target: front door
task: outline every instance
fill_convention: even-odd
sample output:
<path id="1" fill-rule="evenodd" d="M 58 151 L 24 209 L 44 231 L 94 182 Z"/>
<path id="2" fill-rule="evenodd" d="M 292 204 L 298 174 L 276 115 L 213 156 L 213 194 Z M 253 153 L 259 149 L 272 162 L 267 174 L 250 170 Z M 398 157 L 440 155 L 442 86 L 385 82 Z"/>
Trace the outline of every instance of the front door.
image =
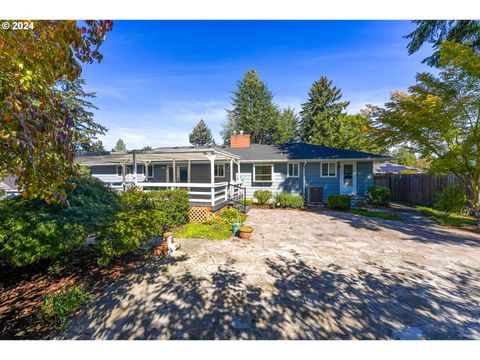
<path id="1" fill-rule="evenodd" d="M 175 183 L 187 183 L 188 181 L 188 166 L 186 165 L 177 165 L 176 168 L 175 175 L 176 179 Z M 168 177 L 168 182 L 173 183 L 173 166 L 169 165 L 167 169 Z"/>
<path id="2" fill-rule="evenodd" d="M 356 163 L 341 163 L 340 168 L 340 193 L 343 194 L 349 194 L 347 195 L 355 194 L 356 184 Z"/>

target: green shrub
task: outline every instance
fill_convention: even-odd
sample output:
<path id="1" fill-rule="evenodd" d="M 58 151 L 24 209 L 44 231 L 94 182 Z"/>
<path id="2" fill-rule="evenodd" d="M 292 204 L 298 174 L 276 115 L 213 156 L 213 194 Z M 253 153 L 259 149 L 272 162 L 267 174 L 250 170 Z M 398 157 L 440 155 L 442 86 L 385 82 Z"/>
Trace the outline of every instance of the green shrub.
<path id="1" fill-rule="evenodd" d="M 251 206 L 253 202 L 252 199 L 248 198 L 247 197 L 244 201 L 243 199 L 239 201 L 241 202 L 241 203 L 248 207 L 249 206 Z"/>
<path id="2" fill-rule="evenodd" d="M 267 190 L 256 190 L 254 193 L 254 197 L 260 205 L 267 205 L 269 204 L 271 199 L 272 199 L 272 192 L 271 192 Z"/>
<path id="3" fill-rule="evenodd" d="M 328 196 L 328 206 L 333 209 L 348 210 L 350 209 L 351 205 L 351 197 L 348 195 L 333 195 L 333 194 Z"/>
<path id="4" fill-rule="evenodd" d="M 452 186 L 448 186 L 436 195 L 436 200 L 434 206 L 435 209 L 446 213 L 451 213 L 464 214 L 468 213 L 468 209 L 471 205 L 471 201 L 467 197 L 465 193 L 459 188 Z"/>
<path id="5" fill-rule="evenodd" d="M 404 169 L 399 171 L 399 174 L 407 175 L 412 174 L 410 175 L 418 174 L 418 172 L 414 170 L 408 169 Z"/>
<path id="6" fill-rule="evenodd" d="M 243 223 L 246 219 L 246 215 L 240 212 L 238 209 L 234 208 L 228 208 L 220 212 L 220 216 L 227 221 L 228 224 L 239 223 Z"/>
<path id="7" fill-rule="evenodd" d="M 99 265 L 104 266 L 108 265 L 112 258 L 120 256 L 124 254 L 137 251 L 141 245 L 146 243 L 151 240 L 154 236 L 161 236 L 165 230 L 166 218 L 165 214 L 161 211 L 155 210 L 131 210 L 117 213 L 110 224 L 100 233 L 98 238 L 97 247 L 100 252 L 101 256 L 98 261 Z"/>
<path id="8" fill-rule="evenodd" d="M 87 236 L 102 229 L 113 215 L 120 207 L 118 195 L 100 181 L 89 177 L 83 177 L 72 181 L 76 188 L 67 192 L 67 199 L 70 207 L 62 207 L 58 205 L 49 205 L 40 200 L 26 200 L 19 196 L 2 199 L 0 201 L 0 257 L 8 261 L 11 265 L 19 267 L 37 262 L 41 260 L 60 260 L 66 258 L 76 248 L 84 244 Z"/>
<path id="9" fill-rule="evenodd" d="M 174 190 L 168 190 L 152 191 L 147 193 L 154 203 L 154 209 L 161 211 L 165 214 L 165 226 L 168 228 L 178 225 L 184 224 L 188 221 L 189 207 L 189 199 L 188 190 L 184 189 L 176 189 Z"/>
<path id="10" fill-rule="evenodd" d="M 74 312 L 91 299 L 91 294 L 85 291 L 82 286 L 75 286 L 69 289 L 64 289 L 57 293 L 46 296 L 40 309 L 40 317 L 45 321 L 52 322 L 59 328 L 66 326 L 68 316 Z"/>
<path id="11" fill-rule="evenodd" d="M 282 192 L 276 195 L 273 203 L 275 207 L 288 208 L 303 208 L 304 204 L 304 200 L 302 196 L 300 195 L 291 194 L 287 192 Z"/>
<path id="12" fill-rule="evenodd" d="M 121 194 L 121 201 L 122 207 L 125 211 L 140 210 L 159 210 L 165 214 L 165 224 L 167 228 L 186 223 L 188 219 L 189 207 L 189 201 L 188 192 L 186 189 L 164 190 L 146 191 L 142 191 L 136 188 L 133 188 L 126 191 Z"/>
<path id="13" fill-rule="evenodd" d="M 367 199 L 370 204 L 378 206 L 387 206 L 389 202 L 390 198 L 390 190 L 388 187 L 382 186 L 370 186 L 367 190 Z"/>

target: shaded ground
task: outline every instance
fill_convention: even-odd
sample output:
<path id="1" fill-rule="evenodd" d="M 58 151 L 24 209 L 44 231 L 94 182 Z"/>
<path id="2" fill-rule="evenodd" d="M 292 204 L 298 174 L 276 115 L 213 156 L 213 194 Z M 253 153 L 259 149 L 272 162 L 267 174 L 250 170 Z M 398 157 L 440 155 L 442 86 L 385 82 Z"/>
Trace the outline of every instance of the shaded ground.
<path id="1" fill-rule="evenodd" d="M 196 240 L 181 240 L 182 249 L 188 256 L 165 260 L 151 260 L 108 287 L 100 298 L 75 320 L 62 338 L 90 339 L 377 339 L 418 337 L 429 339 L 480 339 L 480 235 L 441 228 L 417 213 L 402 213 L 406 222 L 392 221 L 332 211 L 315 212 L 282 210 L 252 209 L 247 223 L 255 228 L 251 241 L 233 240 L 220 241 Z"/>
<path id="2" fill-rule="evenodd" d="M 88 292 L 92 293 L 94 297 L 101 295 L 104 288 L 108 285 L 122 277 L 126 272 L 137 267 L 143 260 L 143 254 L 131 255 L 119 259 L 107 268 L 99 268 L 96 263 L 98 253 L 90 248 L 84 248 L 76 252 L 73 261 L 65 266 L 51 267 L 47 262 L 20 269 L 5 268 L 0 270 L 0 339 L 48 339 L 54 337 L 58 331 L 53 325 L 39 320 L 37 314 L 45 296 L 66 287 L 74 285 L 83 285 Z"/>

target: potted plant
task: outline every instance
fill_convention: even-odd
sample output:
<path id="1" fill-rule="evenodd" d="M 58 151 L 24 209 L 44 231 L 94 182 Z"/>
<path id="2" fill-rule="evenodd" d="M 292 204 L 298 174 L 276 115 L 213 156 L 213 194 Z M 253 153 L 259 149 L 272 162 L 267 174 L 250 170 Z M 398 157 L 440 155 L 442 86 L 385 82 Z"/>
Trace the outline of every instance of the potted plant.
<path id="1" fill-rule="evenodd" d="M 240 238 L 245 239 L 249 239 L 253 231 L 253 230 L 251 227 L 247 226 L 240 226 L 239 229 L 239 234 Z"/>

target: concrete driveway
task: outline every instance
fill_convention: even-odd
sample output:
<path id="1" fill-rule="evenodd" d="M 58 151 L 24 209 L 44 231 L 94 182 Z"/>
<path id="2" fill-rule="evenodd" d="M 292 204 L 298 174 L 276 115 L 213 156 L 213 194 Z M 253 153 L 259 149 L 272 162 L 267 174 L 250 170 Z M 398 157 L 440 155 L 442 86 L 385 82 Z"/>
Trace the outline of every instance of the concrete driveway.
<path id="1" fill-rule="evenodd" d="M 62 338 L 101 339 L 398 339 L 480 339 L 480 235 L 441 228 L 416 213 L 405 213 L 406 222 L 375 219 L 346 213 L 325 211 L 321 212 L 253 209 L 249 214 L 248 223 L 256 229 L 251 240 L 206 241 L 202 240 L 179 240 L 186 255 L 166 260 L 153 259 L 107 289 L 95 303 L 73 322 Z"/>

